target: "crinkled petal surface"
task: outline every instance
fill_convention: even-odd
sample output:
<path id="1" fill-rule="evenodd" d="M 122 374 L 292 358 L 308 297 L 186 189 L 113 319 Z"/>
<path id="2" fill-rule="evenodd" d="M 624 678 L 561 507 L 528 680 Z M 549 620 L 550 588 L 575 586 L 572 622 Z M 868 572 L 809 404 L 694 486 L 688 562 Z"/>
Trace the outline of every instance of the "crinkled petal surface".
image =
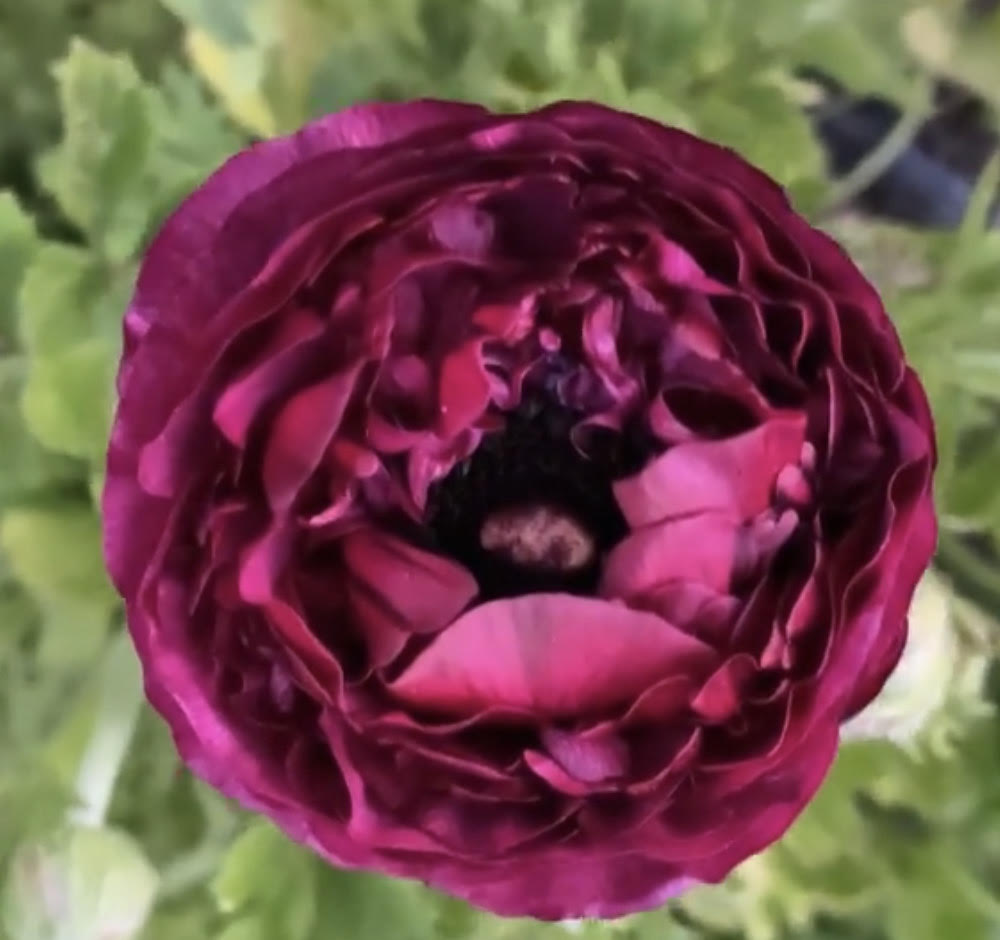
<path id="1" fill-rule="evenodd" d="M 694 883 L 715 881 L 781 836 L 819 787 L 837 749 L 839 725 L 877 695 L 905 645 L 908 603 L 935 547 L 933 418 L 878 296 L 838 246 L 796 214 L 779 187 L 732 152 L 669 127 L 593 104 L 564 101 L 524 115 L 495 115 L 471 104 L 422 101 L 358 106 L 237 154 L 178 208 L 149 247 L 128 312 L 103 501 L 106 565 L 124 600 L 149 699 L 168 723 L 191 770 L 336 864 L 418 879 L 505 916 L 612 917 L 655 907 Z M 488 543 L 485 523 L 512 508 L 534 524 Z M 535 502 L 562 528 L 538 529 Z"/>

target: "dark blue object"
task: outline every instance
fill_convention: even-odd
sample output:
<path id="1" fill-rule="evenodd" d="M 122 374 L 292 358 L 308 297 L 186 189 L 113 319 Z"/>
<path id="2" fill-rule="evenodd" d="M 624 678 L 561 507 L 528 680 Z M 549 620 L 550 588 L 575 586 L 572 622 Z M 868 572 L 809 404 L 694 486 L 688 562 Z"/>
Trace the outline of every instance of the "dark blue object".
<path id="1" fill-rule="evenodd" d="M 963 90 L 942 82 L 938 90 L 936 115 L 922 126 L 913 142 L 854 202 L 856 207 L 873 215 L 916 227 L 951 228 L 961 222 L 980 173 L 998 147 L 998 139 L 987 123 L 985 106 Z M 874 97 L 851 98 L 831 78 L 810 72 L 806 75 L 826 90 L 827 102 L 811 111 L 815 130 L 825 148 L 831 173 L 838 177 L 846 175 L 891 132 L 902 116 L 900 110 L 888 101 Z M 1000 213 L 995 205 L 991 214 L 991 225 L 1000 225 Z"/>

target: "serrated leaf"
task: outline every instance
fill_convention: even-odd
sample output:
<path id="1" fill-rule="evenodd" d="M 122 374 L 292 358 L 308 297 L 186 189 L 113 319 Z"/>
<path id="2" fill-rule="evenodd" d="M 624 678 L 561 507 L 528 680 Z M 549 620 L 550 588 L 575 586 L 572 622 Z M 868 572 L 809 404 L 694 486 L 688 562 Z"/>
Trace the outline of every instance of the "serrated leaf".
<path id="1" fill-rule="evenodd" d="M 73 40 L 67 57 L 55 66 L 64 126 L 63 140 L 40 164 L 40 176 L 65 213 L 114 259 L 126 258 L 138 243 L 147 224 L 138 211 L 135 197 L 141 193 L 142 179 L 152 140 L 152 131 L 141 81 L 131 62 L 125 56 L 109 54 L 80 40 Z"/>
<path id="2" fill-rule="evenodd" d="M 314 873 L 315 861 L 311 855 L 293 843 L 269 823 L 259 820 L 253 822 L 230 848 L 212 885 L 212 892 L 221 911 L 225 913 L 238 913 L 249 907 L 259 912 L 267 912 L 271 907 L 280 912 L 283 935 L 293 940 L 304 940 L 312 928 L 316 915 L 316 902 Z"/>
<path id="3" fill-rule="evenodd" d="M 47 355 L 63 351 L 106 330 L 105 324 L 97 322 L 95 312 L 107 288 L 107 275 L 96 258 L 86 250 L 75 246 L 47 241 L 40 247 L 25 274 L 19 297 L 19 335 L 26 350 L 33 355 Z"/>
<path id="4" fill-rule="evenodd" d="M 29 261 L 37 243 L 37 239 L 33 220 L 23 211 L 13 195 L 7 192 L 0 192 L 0 353 L 13 348 L 16 328 L 16 301 L 17 293 Z"/>
<path id="5" fill-rule="evenodd" d="M 432 893 L 414 882 L 366 873 L 340 870 L 323 865 L 317 877 L 317 894 L 319 902 L 317 922 L 323 928 L 314 935 L 314 940 L 323 940 L 327 937 L 349 937 L 358 940 L 383 940 L 386 936 L 398 940 L 429 940 L 434 936 L 435 910 Z"/>
<path id="6" fill-rule="evenodd" d="M 731 85 L 725 86 L 723 93 L 704 97 L 693 111 L 697 117 L 699 133 L 734 149 L 755 165 L 760 167 L 785 186 L 801 185 L 803 181 L 812 181 L 822 176 L 822 153 L 806 119 L 780 84 L 763 76 L 743 80 L 738 90 Z M 761 133 L 762 125 L 767 127 L 767 133 Z"/>
<path id="7" fill-rule="evenodd" d="M 966 446 L 950 475 L 947 489 L 944 493 L 944 507 L 950 515 L 973 520 L 986 518 L 995 506 L 1000 505 L 1000 491 L 997 486 L 997 467 L 1000 462 L 1000 440 L 990 437 L 980 441 L 978 446 Z"/>
<path id="8" fill-rule="evenodd" d="M 442 896 L 436 900 L 436 911 L 434 931 L 434 935 L 445 940 L 460 940 L 460 938 L 473 937 L 484 916 L 481 912 L 467 903 L 456 898 Z"/>
<path id="9" fill-rule="evenodd" d="M 789 64 L 795 66 L 809 66 L 835 78 L 859 94 L 881 93 L 896 101 L 905 101 L 912 90 L 912 73 L 904 53 L 893 55 L 890 49 L 902 53 L 903 44 L 898 29 L 898 19 L 885 3 L 867 5 L 868 9 L 862 12 L 855 0 L 840 3 L 841 14 L 817 18 L 798 34 L 790 51 L 794 57 Z M 854 7 L 850 12 L 843 8 Z"/>
<path id="10" fill-rule="evenodd" d="M 892 940 L 939 940 L 944 936 L 960 937 L 964 940 L 993 940 L 1000 910 L 1000 902 L 988 894 L 985 888 L 972 885 L 974 875 L 955 866 L 955 860 L 932 850 L 914 857 L 905 881 L 901 880 L 890 896 L 891 903 L 885 920 L 886 935 Z M 977 903 L 981 896 L 986 900 L 984 904 Z"/>
<path id="11" fill-rule="evenodd" d="M 253 42 L 253 33 L 248 24 L 246 0 L 162 0 L 163 4 L 189 28 L 202 29 L 224 44 L 234 46 Z"/>
<path id="12" fill-rule="evenodd" d="M 45 620 L 39 657 L 46 665 L 86 663 L 101 646 L 107 633 L 111 613 L 117 606 L 117 600 L 107 578 L 102 559 L 100 528 L 96 514 L 88 506 L 68 504 L 62 507 L 9 510 L 0 520 L 0 546 L 7 558 L 13 574 L 40 606 Z"/>
<path id="13" fill-rule="evenodd" d="M 28 372 L 27 362 L 21 357 L 0 358 L 0 452 L 3 456 L 3 469 L 0 473 L 0 509 L 32 496 L 73 486 L 80 479 L 82 468 L 77 462 L 49 452 L 28 432 L 21 413 L 20 400 Z"/>
<path id="14" fill-rule="evenodd" d="M 245 145 L 246 139 L 232 127 L 217 104 L 206 97 L 205 90 L 195 77 L 176 66 L 169 66 L 164 71 L 157 86 L 147 89 L 149 104 L 156 136 L 149 169 L 159 191 L 153 213 L 157 219 L 173 208 L 179 200 L 200 183 L 227 158 Z"/>
<path id="15" fill-rule="evenodd" d="M 114 343 L 96 337 L 60 353 L 32 360 L 22 400 L 23 413 L 28 428 L 44 446 L 55 452 L 96 462 L 103 460 L 113 407 L 113 381 L 116 360 Z"/>
<path id="16" fill-rule="evenodd" d="M 214 914 L 209 905 L 200 899 L 179 906 L 175 904 L 167 908 L 157 907 L 142 933 L 142 940 L 200 940 L 211 935 Z"/>
<path id="17" fill-rule="evenodd" d="M 231 48 L 221 43 L 205 30 L 192 29 L 187 35 L 186 44 L 188 54 L 198 71 L 218 96 L 222 104 L 235 121 L 250 131 L 265 136 L 272 136 L 278 128 L 278 121 L 263 92 L 263 86 L 267 71 L 267 51 L 252 45 Z"/>
<path id="18" fill-rule="evenodd" d="M 993 400 L 1000 400 L 1000 350 L 983 349 L 962 351 L 955 355 L 954 360 L 956 370 L 955 377 L 956 383 L 966 390 Z"/>

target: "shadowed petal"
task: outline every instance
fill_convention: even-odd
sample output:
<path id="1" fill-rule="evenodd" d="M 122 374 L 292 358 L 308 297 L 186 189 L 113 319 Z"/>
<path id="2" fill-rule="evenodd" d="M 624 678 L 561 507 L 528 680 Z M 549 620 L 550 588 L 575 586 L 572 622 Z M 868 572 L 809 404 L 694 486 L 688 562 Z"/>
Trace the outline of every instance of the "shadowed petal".
<path id="1" fill-rule="evenodd" d="M 479 339 L 464 345 L 447 356 L 441 366 L 439 397 L 440 402 L 437 426 L 438 432 L 442 437 L 450 438 L 469 426 L 483 414 L 490 400 L 491 386 L 483 360 L 483 340 Z"/>
<path id="2" fill-rule="evenodd" d="M 130 312 L 134 331 L 143 328 L 141 324 L 162 318 L 196 324 L 208 319 L 254 274 L 256 259 L 263 258 L 290 232 L 328 207 L 320 198 L 293 207 L 283 203 L 275 206 L 270 226 L 238 233 L 244 243 L 243 264 L 221 271 L 214 248 L 232 214 L 252 196 L 263 191 L 286 172 L 321 156 L 337 157 L 341 175 L 349 175 L 350 169 L 364 165 L 366 149 L 383 146 L 443 124 L 475 125 L 488 113 L 478 106 L 431 100 L 403 103 L 357 105 L 308 124 L 296 134 L 260 142 L 231 158 L 179 207 L 158 234 L 147 252 Z M 331 166 L 326 178 L 332 179 L 335 165 Z M 226 255 L 227 260 L 239 260 L 239 256 Z"/>
<path id="3" fill-rule="evenodd" d="M 372 529 L 365 529 L 348 534 L 342 541 L 343 558 L 351 580 L 363 587 L 367 597 L 399 629 L 410 632 L 432 632 L 442 628 L 459 615 L 477 594 L 478 586 L 471 574 L 459 564 L 441 556 L 425 551 L 383 532 Z"/>
<path id="4" fill-rule="evenodd" d="M 354 366 L 320 383 L 307 388 L 290 399 L 276 418 L 268 443 L 263 468 L 264 484 L 272 510 L 281 511 L 289 508 L 298 492 L 317 467 L 342 419 L 360 367 Z"/>
<path id="5" fill-rule="evenodd" d="M 309 311 L 297 311 L 282 320 L 278 335 L 270 347 L 261 354 L 260 361 L 229 385 L 220 396 L 213 411 L 213 421 L 222 434 L 233 444 L 240 447 L 244 446 L 251 426 L 264 402 L 273 397 L 300 365 L 299 361 L 302 347 L 323 332 L 323 321 Z"/>

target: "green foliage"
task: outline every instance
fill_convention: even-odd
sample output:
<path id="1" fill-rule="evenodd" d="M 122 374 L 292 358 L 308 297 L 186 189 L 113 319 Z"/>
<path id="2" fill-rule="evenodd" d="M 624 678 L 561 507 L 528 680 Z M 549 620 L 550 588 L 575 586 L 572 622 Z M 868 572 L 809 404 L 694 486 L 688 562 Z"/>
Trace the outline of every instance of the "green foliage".
<path id="1" fill-rule="evenodd" d="M 128 835 L 108 829 L 78 827 L 60 831 L 48 839 L 29 842 L 20 847 L 11 863 L 3 909 L 5 927 L 12 940 L 102 940 L 111 937 L 129 940 L 141 931 L 155 896 L 158 877 L 138 846 Z"/>
<path id="2" fill-rule="evenodd" d="M 157 0 L 46 0 L 39 2 L 0 0 L 0 189 L 14 187 L 38 213 L 42 228 L 47 231 L 61 226 L 31 178 L 29 158 L 52 143 L 58 136 L 60 119 L 56 89 L 50 76 L 51 63 L 65 54 L 70 37 L 81 36 L 110 50 L 129 49 L 145 74 L 155 74 L 164 58 L 171 56 L 176 48 L 177 23 Z"/>
<path id="3" fill-rule="evenodd" d="M 12 573 L 37 603 L 45 623 L 38 647 L 39 664 L 44 667 L 88 662 L 101 646 L 109 628 L 111 614 L 117 605 L 102 569 L 99 526 L 95 515 L 87 505 L 53 506 L 42 509 L 19 508 L 7 511 L 0 521 L 0 547 L 8 559 Z"/>
<path id="4" fill-rule="evenodd" d="M 0 872 L 6 940 L 141 935 L 142 940 L 306 940 L 606 938 L 676 940 L 731 937 L 749 940 L 996 940 L 1000 916 L 1000 739 L 985 684 L 995 665 L 1000 597 L 997 407 L 1000 400 L 1000 235 L 985 232 L 1000 164 L 987 168 L 965 224 L 954 233 L 920 233 L 878 224 L 840 208 L 858 180 L 831 188 L 802 106 L 823 96 L 797 72 L 803 64 L 823 68 L 854 91 L 886 95 L 920 118 L 929 69 L 964 80 L 999 106 L 995 44 L 1000 14 L 971 29 L 954 0 L 374 0 L 94 0 L 0 1 L 0 169 L 19 194 L 0 191 L 0 815 Z M 102 568 L 97 512 L 122 319 L 143 249 L 172 206 L 252 135 L 292 129 L 309 117 L 363 99 L 423 96 L 470 98 L 500 109 L 528 108 L 558 98 L 591 98 L 680 125 L 736 148 L 787 185 L 798 205 L 845 244 L 878 285 L 932 399 L 939 430 L 938 492 L 943 528 L 932 625 L 914 608 L 914 637 L 936 636 L 932 660 L 906 668 L 843 752 L 818 798 L 779 844 L 747 863 L 721 886 L 700 888 L 662 910 L 613 922 L 554 925 L 500 920 L 413 883 L 333 869 L 184 773 L 163 723 L 144 707 L 117 600 Z M 44 887 L 61 884 L 74 900 L 55 933 Z"/>

